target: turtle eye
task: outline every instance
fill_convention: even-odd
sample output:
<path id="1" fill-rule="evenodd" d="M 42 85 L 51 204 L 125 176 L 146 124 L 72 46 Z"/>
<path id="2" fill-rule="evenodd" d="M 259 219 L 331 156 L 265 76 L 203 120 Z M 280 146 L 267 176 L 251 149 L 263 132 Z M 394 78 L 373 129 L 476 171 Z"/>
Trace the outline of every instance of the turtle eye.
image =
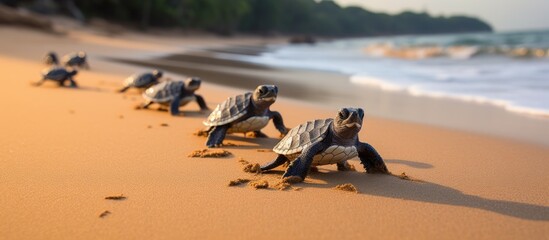
<path id="1" fill-rule="evenodd" d="M 267 91 L 265 86 L 263 86 L 259 88 L 259 91 L 260 95 L 264 95 Z"/>
<path id="2" fill-rule="evenodd" d="M 364 117 L 364 110 L 362 108 L 358 108 L 358 110 L 357 110 L 359 115 L 361 119 Z"/>
<path id="3" fill-rule="evenodd" d="M 345 109 L 341 109 L 339 112 L 339 115 L 341 119 L 345 119 L 349 116 L 349 112 L 348 110 L 344 108 Z"/>

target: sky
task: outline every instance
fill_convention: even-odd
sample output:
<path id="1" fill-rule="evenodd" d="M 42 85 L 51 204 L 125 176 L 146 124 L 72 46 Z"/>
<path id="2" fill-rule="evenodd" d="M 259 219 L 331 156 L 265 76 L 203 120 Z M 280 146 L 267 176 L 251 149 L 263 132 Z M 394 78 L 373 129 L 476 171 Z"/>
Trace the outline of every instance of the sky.
<path id="1" fill-rule="evenodd" d="M 407 10 L 420 11 L 425 10 L 432 15 L 464 15 L 476 17 L 488 22 L 497 31 L 528 30 L 545 29 L 549 29 L 549 0 L 334 0 L 343 6 L 356 5 L 361 6 L 369 10 L 377 12 L 398 13 Z"/>

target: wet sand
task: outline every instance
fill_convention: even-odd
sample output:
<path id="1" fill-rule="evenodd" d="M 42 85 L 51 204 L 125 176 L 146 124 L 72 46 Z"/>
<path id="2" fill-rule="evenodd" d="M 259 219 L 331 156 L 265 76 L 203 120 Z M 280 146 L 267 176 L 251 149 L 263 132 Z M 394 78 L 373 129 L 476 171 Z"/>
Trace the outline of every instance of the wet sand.
<path id="1" fill-rule="evenodd" d="M 367 175 L 356 159 L 350 161 L 358 171 L 339 172 L 332 166 L 322 166 L 303 183 L 293 185 L 301 190 L 254 189 L 244 184 L 229 187 L 227 183 L 238 178 L 266 181 L 274 187 L 284 169 L 261 175 L 243 172 L 240 157 L 251 163 L 265 163 L 276 157 L 274 153 L 256 149 L 269 149 L 276 144 L 278 133 L 271 124 L 264 129 L 269 139 L 245 138 L 241 135 L 230 135 L 227 140 L 236 145 L 223 148 L 234 155 L 226 158 L 190 158 L 187 154 L 204 147 L 205 138 L 193 135 L 202 126 L 201 121 L 206 117 L 194 103 L 182 108 L 185 117 L 172 117 L 161 111 L 132 109 L 142 100 L 136 90 L 120 95 L 116 93 L 124 77 L 147 68 L 113 62 L 106 59 L 155 56 L 181 50 L 181 45 L 211 47 L 225 45 L 264 42 L 256 39 L 180 39 L 125 35 L 112 39 L 77 30 L 65 38 L 27 30 L 0 27 L 0 35 L 9 37 L 0 39 L 0 65 L 4 74 L 0 94 L 5 98 L 0 104 L 2 114 L 0 146 L 0 237 L 8 239 L 142 239 L 146 238 L 257 239 L 348 239 L 371 238 L 396 239 L 408 238 L 542 239 L 549 235 L 549 164 L 549 148 L 540 145 L 367 115 L 360 137 L 374 146 L 384 158 L 390 171 L 397 176 L 404 172 L 408 177 L 422 181 L 409 181 L 388 175 Z M 43 65 L 39 62 L 43 54 L 53 49 L 63 53 L 81 49 L 90 52 L 91 71 L 81 71 L 76 78 L 81 89 L 58 88 L 55 83 L 33 88 L 30 83 L 38 80 Z M 271 108 L 281 112 L 288 128 L 310 119 L 332 117 L 337 110 L 328 105 L 309 103 L 289 97 L 291 89 L 280 89 L 283 94 Z M 210 107 L 243 90 L 210 83 L 206 74 L 205 83 L 200 90 Z M 340 184 L 352 184 L 359 193 L 334 190 Z M 214 73 L 232 81 L 239 75 L 222 74 L 230 71 Z M 125 196 L 121 201 L 106 200 L 107 196 Z M 167 69 L 166 76 L 178 78 L 177 74 Z M 294 71 L 276 70 L 281 74 L 294 75 Z M 252 78 L 239 67 L 233 71 Z"/>

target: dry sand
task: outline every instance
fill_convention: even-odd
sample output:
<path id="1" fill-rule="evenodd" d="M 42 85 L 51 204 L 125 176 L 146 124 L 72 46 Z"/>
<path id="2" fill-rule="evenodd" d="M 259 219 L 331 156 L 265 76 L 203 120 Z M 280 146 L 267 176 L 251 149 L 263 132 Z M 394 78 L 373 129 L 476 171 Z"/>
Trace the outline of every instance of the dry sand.
<path id="1" fill-rule="evenodd" d="M 274 152 L 259 152 L 255 149 L 269 149 L 277 143 L 277 138 L 257 139 L 233 135 L 226 139 L 237 145 L 225 147 L 234 155 L 228 158 L 188 158 L 188 153 L 204 147 L 205 138 L 193 135 L 206 117 L 195 103 L 183 108 L 185 117 L 172 117 L 166 112 L 132 109 L 142 100 L 136 91 L 122 95 L 114 92 L 128 74 L 144 69 L 105 61 L 102 56 L 131 56 L 154 55 L 181 49 L 180 44 L 212 45 L 243 41 L 253 43 L 251 39 L 172 39 L 133 35 L 120 36 L 114 40 L 84 31 L 75 31 L 66 37 L 54 36 L 28 30 L 0 27 L 0 62 L 2 77 L 0 110 L 2 114 L 0 131 L 0 238 L 5 239 L 284 239 L 426 239 L 464 239 L 546 239 L 549 234 L 549 147 L 367 116 L 360 138 L 376 147 L 394 174 L 403 173 L 422 182 L 406 181 L 387 175 L 366 175 L 356 159 L 351 161 L 358 171 L 337 172 L 334 166 L 322 166 L 303 183 L 293 185 L 302 191 L 254 190 L 248 187 L 228 187 L 228 181 L 240 178 L 264 180 L 274 185 L 280 178 L 282 168 L 268 174 L 258 175 L 243 172 L 240 156 L 253 163 L 264 163 L 275 158 Z M 32 88 L 30 83 L 39 79 L 41 55 L 52 49 L 64 53 L 81 49 L 90 52 L 91 71 L 81 71 L 76 78 L 82 89 L 58 88 L 54 83 Z M 289 128 L 312 118 L 332 117 L 336 111 L 280 97 L 272 108 L 280 111 Z M 226 98 L 243 91 L 205 83 L 199 91 L 212 107 Z M 358 194 L 332 190 L 335 186 L 348 183 L 356 187 Z M 276 138 L 278 133 L 271 123 L 264 132 Z M 122 195 L 129 197 L 123 201 L 110 201 L 103 198 Z M 164 122 L 170 127 L 159 127 Z"/>

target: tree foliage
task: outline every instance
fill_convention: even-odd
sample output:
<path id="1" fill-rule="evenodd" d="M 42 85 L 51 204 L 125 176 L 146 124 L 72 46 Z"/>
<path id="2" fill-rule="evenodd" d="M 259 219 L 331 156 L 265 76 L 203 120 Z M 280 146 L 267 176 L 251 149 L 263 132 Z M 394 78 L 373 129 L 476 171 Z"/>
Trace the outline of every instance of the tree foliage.
<path id="1" fill-rule="evenodd" d="M 87 17 L 99 17 L 118 22 L 137 24 L 141 23 L 153 26 L 176 26 L 188 29 L 200 29 L 225 34 L 229 34 L 237 32 L 259 34 L 308 34 L 320 36 L 331 36 L 335 37 L 410 34 L 491 31 L 490 25 L 476 18 L 462 16 L 446 17 L 434 17 L 426 13 L 403 12 L 399 14 L 393 15 L 372 12 L 359 7 L 342 7 L 330 0 L 317 1 L 313 0 L 135 0 L 131 1 L 121 0 L 81 0 L 76 2 Z"/>

